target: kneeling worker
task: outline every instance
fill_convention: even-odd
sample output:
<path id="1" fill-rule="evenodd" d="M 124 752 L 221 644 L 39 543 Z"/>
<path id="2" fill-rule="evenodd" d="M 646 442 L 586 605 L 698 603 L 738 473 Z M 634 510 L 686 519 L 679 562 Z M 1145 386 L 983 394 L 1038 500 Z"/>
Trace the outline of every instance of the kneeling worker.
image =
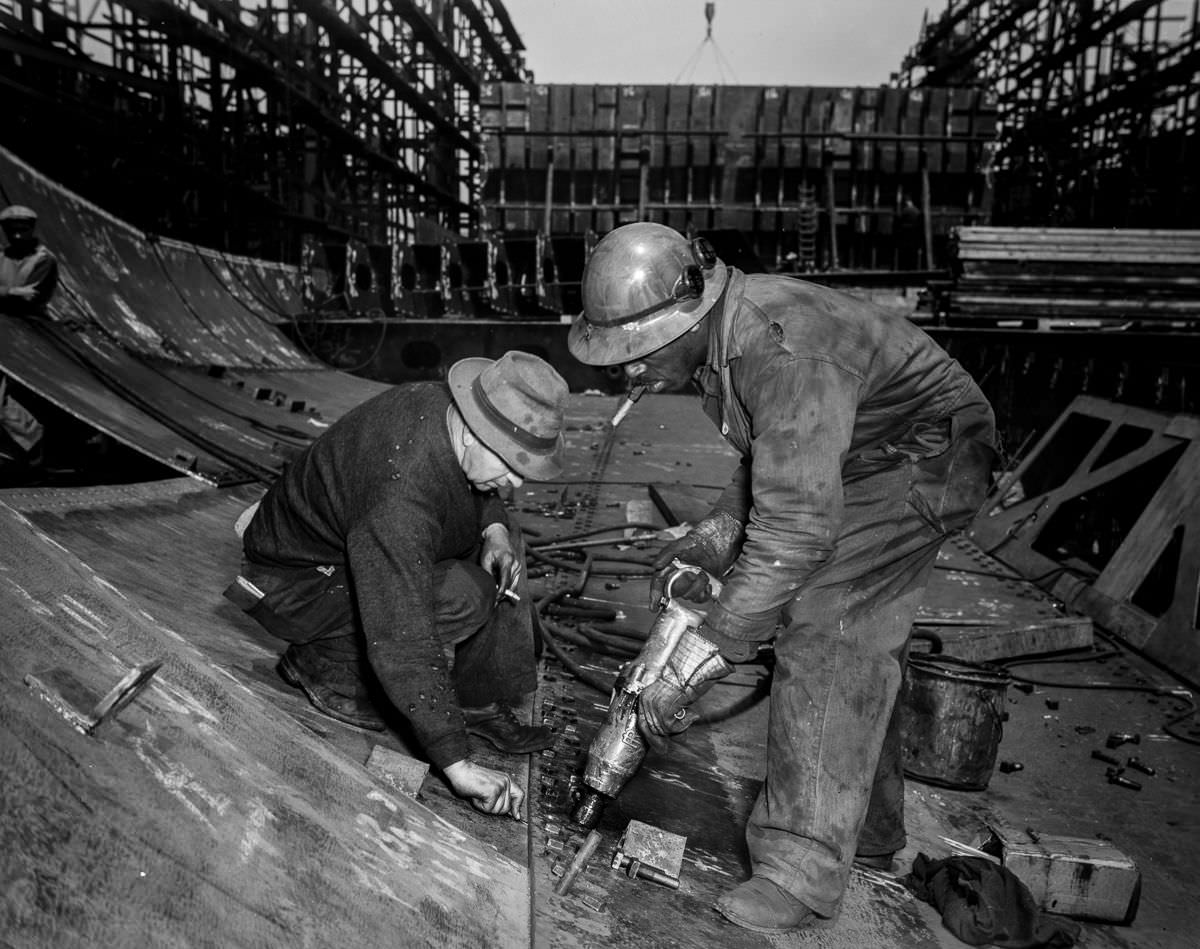
<path id="1" fill-rule="evenodd" d="M 397 385 L 348 412 L 297 457 L 265 495 L 243 529 L 243 572 L 225 594 L 274 634 L 291 643 L 277 667 L 285 681 L 303 690 L 316 709 L 340 721 L 379 731 L 385 725 L 371 699 L 377 685 L 407 721 L 417 742 L 455 791 L 482 812 L 520 817 L 524 791 L 513 778 L 469 759 L 467 732 L 477 734 L 505 753 L 528 754 L 552 743 L 550 729 L 520 724 L 511 708 L 536 686 L 533 620 L 525 584 L 524 550 L 518 529 L 510 528 L 497 489 L 556 477 L 561 470 L 563 413 L 568 390 L 560 375 L 539 357 L 511 351 L 499 359 L 467 358 L 452 365 L 446 381 Z"/>

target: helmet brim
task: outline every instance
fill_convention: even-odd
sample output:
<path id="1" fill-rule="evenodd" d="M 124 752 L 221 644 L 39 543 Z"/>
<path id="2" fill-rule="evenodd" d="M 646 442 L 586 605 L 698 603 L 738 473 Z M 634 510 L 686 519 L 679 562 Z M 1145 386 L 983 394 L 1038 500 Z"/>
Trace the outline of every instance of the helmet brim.
<path id="1" fill-rule="evenodd" d="M 683 301 L 641 320 L 617 326 L 602 326 L 590 323 L 580 314 L 571 325 L 568 335 L 568 349 L 574 357 L 585 364 L 601 366 L 618 365 L 635 361 L 663 347 L 687 332 L 704 318 L 724 291 L 729 278 L 728 266 L 718 260 L 711 274 L 706 274 L 704 289 L 700 297 Z"/>

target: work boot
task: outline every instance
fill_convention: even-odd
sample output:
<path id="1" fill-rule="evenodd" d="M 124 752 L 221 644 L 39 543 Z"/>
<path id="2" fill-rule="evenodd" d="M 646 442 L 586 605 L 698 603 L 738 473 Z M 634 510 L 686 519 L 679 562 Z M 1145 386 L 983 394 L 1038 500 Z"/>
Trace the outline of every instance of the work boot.
<path id="1" fill-rule="evenodd" d="M 764 934 L 777 934 L 804 928 L 828 928 L 833 922 L 818 915 L 806 905 L 766 878 L 754 876 L 720 898 L 713 907 L 727 919 L 740 927 Z"/>
<path id="2" fill-rule="evenodd" d="M 895 869 L 894 852 L 875 855 L 868 855 L 856 854 L 853 860 L 854 865 L 862 868 L 887 872 L 891 872 Z"/>
<path id="3" fill-rule="evenodd" d="M 351 663 L 333 661 L 320 656 L 310 647 L 304 647 L 293 644 L 284 653 L 277 666 L 277 671 L 286 683 L 302 690 L 313 706 L 328 717 L 360 728 L 377 731 L 383 731 L 386 725 L 376 711 L 364 684 Z"/>
<path id="4" fill-rule="evenodd" d="M 554 739 L 550 728 L 543 726 L 530 726 L 521 724 L 510 707 L 495 702 L 479 708 L 462 708 L 467 731 L 484 739 L 501 752 L 517 755 L 540 751 L 551 746 Z"/>

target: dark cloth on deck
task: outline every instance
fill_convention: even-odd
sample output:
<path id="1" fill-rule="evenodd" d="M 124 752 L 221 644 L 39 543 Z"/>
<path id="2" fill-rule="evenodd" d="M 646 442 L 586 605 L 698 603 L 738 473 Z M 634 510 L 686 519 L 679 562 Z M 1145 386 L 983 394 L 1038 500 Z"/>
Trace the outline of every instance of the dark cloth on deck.
<path id="1" fill-rule="evenodd" d="M 957 856 L 933 861 L 924 854 L 918 854 L 904 883 L 917 897 L 934 906 L 942 915 L 943 925 L 958 938 L 969 945 L 993 945 L 1007 949 L 1062 949 L 1075 945 L 1081 927 L 1073 921 L 1042 914 L 1025 884 L 1008 869 L 984 858 Z"/>

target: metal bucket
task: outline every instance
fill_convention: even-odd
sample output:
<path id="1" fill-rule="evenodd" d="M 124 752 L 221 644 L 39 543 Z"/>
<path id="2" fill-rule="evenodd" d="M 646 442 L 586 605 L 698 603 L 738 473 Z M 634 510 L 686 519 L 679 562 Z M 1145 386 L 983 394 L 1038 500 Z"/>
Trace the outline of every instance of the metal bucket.
<path id="1" fill-rule="evenodd" d="M 1005 696 L 1010 677 L 1001 670 L 941 655 L 914 655 L 909 658 L 898 701 L 899 705 L 902 762 L 906 776 L 930 784 L 964 790 L 981 790 L 986 788 L 992 774 L 1002 733 Z"/>

